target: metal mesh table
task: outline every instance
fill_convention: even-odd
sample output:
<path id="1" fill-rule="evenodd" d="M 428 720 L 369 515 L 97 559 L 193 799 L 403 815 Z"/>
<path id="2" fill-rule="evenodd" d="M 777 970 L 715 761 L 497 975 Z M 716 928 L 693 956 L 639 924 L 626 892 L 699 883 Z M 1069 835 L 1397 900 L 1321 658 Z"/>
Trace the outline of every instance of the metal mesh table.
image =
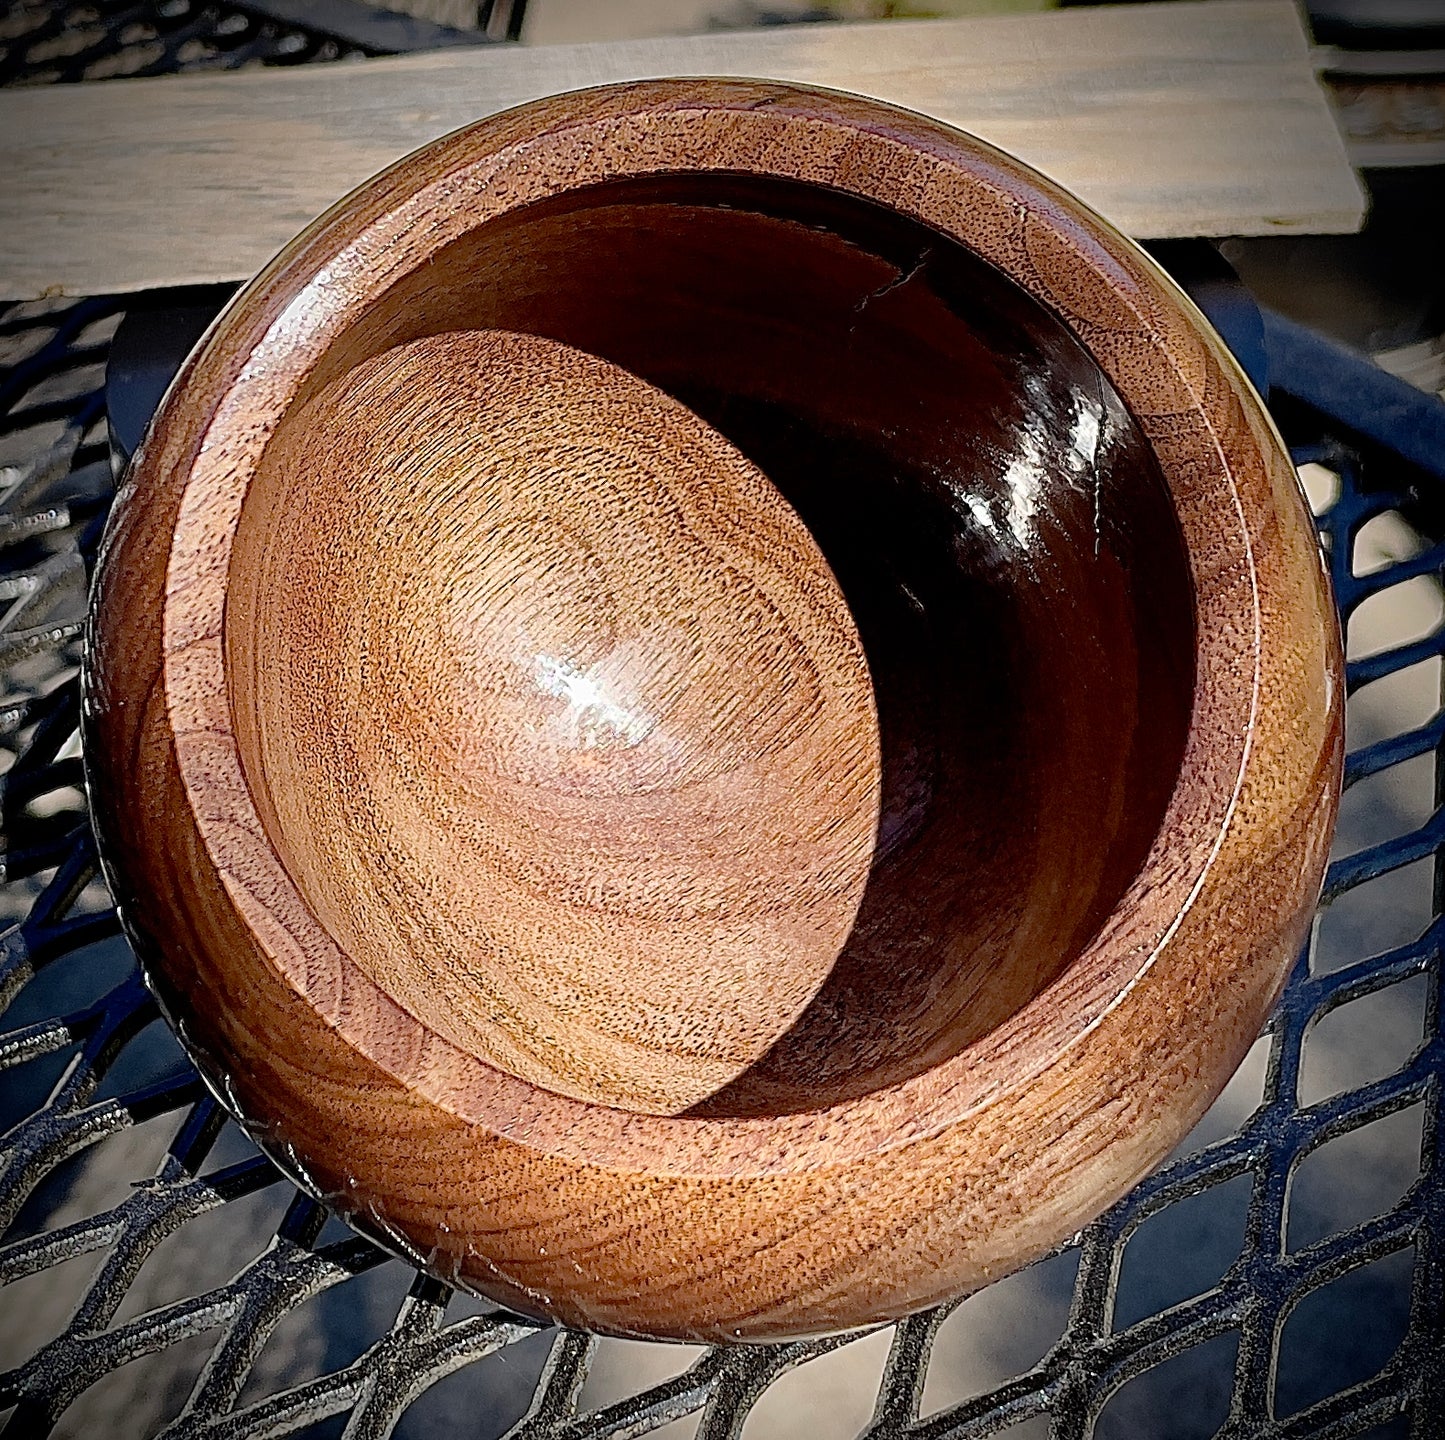
<path id="1" fill-rule="evenodd" d="M 7 1434 L 366 1437 L 443 1434 L 590 1437 L 827 1433 L 879 1436 L 1431 1436 L 1445 1434 L 1445 1187 L 1441 939 L 1445 935 L 1440 684 L 1445 638 L 1445 407 L 1275 316 L 1233 342 L 1270 370 L 1271 399 L 1315 500 L 1350 644 L 1349 787 L 1321 919 L 1268 1029 L 1216 1107 L 1167 1165 L 1051 1258 L 971 1299 L 872 1334 L 741 1350 L 646 1346 L 542 1328 L 449 1292 L 359 1239 L 287 1184 L 210 1099 L 156 1015 L 96 874 L 77 738 L 77 673 L 87 579 L 112 489 L 102 382 L 124 299 L 98 298 L 15 305 L 0 312 L 0 920 L 0 1068 L 0 1409 Z M 153 26 L 184 11 L 195 64 L 219 63 L 208 47 L 246 5 L 98 6 L 93 60 L 126 51 L 103 12 Z M 248 59 L 325 56 L 347 51 L 333 35 L 267 22 L 246 41 Z M 11 8 L 7 77 L 34 80 L 52 58 L 28 59 L 12 35 L 40 6 Z"/>

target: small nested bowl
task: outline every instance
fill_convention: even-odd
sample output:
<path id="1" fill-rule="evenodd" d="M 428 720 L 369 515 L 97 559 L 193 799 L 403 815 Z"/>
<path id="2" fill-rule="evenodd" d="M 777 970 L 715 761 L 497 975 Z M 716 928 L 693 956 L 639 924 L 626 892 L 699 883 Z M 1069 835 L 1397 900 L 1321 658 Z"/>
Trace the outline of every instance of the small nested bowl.
<path id="1" fill-rule="evenodd" d="M 858 97 L 762 82 L 679 80 L 600 89 L 525 106 L 431 144 L 359 189 L 297 239 L 226 310 L 172 389 L 130 470 L 102 558 L 86 673 L 87 762 L 107 870 L 155 990 L 204 1073 L 272 1155 L 328 1203 L 432 1272 L 526 1312 L 618 1334 L 761 1340 L 892 1318 L 975 1287 L 1056 1245 L 1158 1163 L 1207 1107 L 1257 1034 L 1301 942 L 1323 872 L 1340 780 L 1342 687 L 1337 628 L 1313 529 L 1292 468 L 1255 395 L 1198 313 L 1143 254 L 1047 179 L 947 126 Z"/>

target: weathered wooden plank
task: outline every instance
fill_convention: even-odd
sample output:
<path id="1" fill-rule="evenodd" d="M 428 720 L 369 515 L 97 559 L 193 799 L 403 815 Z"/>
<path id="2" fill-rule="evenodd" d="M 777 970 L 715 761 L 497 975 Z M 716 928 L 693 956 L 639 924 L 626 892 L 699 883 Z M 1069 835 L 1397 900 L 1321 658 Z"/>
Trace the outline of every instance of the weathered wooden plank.
<path id="1" fill-rule="evenodd" d="M 966 20 L 799 27 L 586 46 L 468 48 L 353 64 L 44 88 L 0 95 L 8 174 L 0 193 L 0 297 L 109 292 L 247 277 L 309 220 L 362 179 L 425 141 L 482 116 L 542 95 L 602 82 L 677 74 L 751 75 L 833 85 L 922 110 L 975 132 L 1045 170 L 1137 237 L 1348 231 L 1360 224 L 1363 199 L 1311 63 L 1298 15 L 1289 0 L 1197 0 Z"/>

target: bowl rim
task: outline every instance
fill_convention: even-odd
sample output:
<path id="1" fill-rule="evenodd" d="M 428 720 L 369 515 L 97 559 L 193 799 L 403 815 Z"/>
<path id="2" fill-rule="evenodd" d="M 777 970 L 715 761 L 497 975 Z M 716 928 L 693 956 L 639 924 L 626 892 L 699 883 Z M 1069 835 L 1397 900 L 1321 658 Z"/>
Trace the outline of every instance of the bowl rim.
<path id="1" fill-rule="evenodd" d="M 1026 1096 L 1089 1034 L 1108 1024 L 1130 994 L 1173 948 L 1184 917 L 1219 902 L 1210 883 L 1254 759 L 1267 609 L 1261 595 L 1255 547 L 1270 522 L 1237 471 L 1276 463 L 1282 446 L 1245 377 L 1188 300 L 1142 251 L 1071 195 L 1004 153 L 932 119 L 840 92 L 767 81 L 685 79 L 613 85 L 551 98 L 491 117 L 433 142 L 362 185 L 290 243 L 223 311 L 169 392 L 131 468 L 139 476 L 162 450 L 186 468 L 166 565 L 162 689 L 182 790 L 207 858 L 268 966 L 350 1045 L 427 1102 L 524 1146 L 587 1165 L 688 1176 L 765 1177 L 837 1167 L 949 1129 L 987 1106 L 1017 1106 L 1022 1123 L 1034 1110 Z M 662 173 L 739 170 L 816 183 L 888 205 L 960 240 L 1056 314 L 1108 375 L 1154 448 L 1178 514 L 1195 589 L 1196 684 L 1184 755 L 1156 837 L 1138 873 L 1092 940 L 1064 972 L 993 1030 L 939 1064 L 896 1084 L 817 1110 L 752 1118 L 640 1115 L 563 1097 L 490 1067 L 439 1038 L 386 995 L 337 947 L 292 882 L 264 828 L 234 738 L 223 642 L 231 544 L 256 460 L 329 344 L 386 288 L 425 262 L 426 253 L 472 228 L 565 188 Z M 906 190 L 897 181 L 904 154 L 915 168 Z M 836 173 L 839 150 L 847 149 L 846 179 Z M 1221 392 L 1231 428 L 1217 423 Z M 1109 1104 L 1103 1092 L 1079 1103 Z"/>

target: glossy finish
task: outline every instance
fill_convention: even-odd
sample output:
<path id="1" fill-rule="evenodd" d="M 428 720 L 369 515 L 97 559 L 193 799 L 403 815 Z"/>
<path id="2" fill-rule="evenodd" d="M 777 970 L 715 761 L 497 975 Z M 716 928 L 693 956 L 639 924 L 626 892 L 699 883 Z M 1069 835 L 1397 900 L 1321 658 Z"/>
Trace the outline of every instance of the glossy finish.
<path id="1" fill-rule="evenodd" d="M 792 1024 L 825 980 L 852 927 L 872 859 L 879 807 L 879 733 L 867 663 L 847 604 L 809 532 L 765 476 L 686 408 L 611 363 L 534 336 L 491 330 L 438 334 L 382 351 L 288 414 L 253 478 L 237 527 L 227 597 L 226 660 L 240 756 L 268 833 L 312 913 L 371 981 L 465 1053 L 575 1098 L 665 1114 L 687 1109 L 742 1073 Z"/>
<path id="2" fill-rule="evenodd" d="M 1337 799 L 1341 744 L 1338 636 L 1312 528 L 1289 463 L 1249 387 L 1191 307 L 1138 250 L 1036 174 L 943 125 L 852 97 L 757 82 L 674 81 L 613 88 L 529 106 L 440 141 L 367 186 L 296 241 L 229 309 L 174 389 L 137 461 L 106 548 L 87 677 L 91 785 L 118 896 L 165 1002 L 207 1071 L 272 1150 L 347 1214 L 435 1271 L 525 1310 L 616 1332 L 762 1339 L 893 1317 L 973 1287 L 1058 1243 L 1165 1155 L 1216 1094 L 1256 1034 L 1301 940 L 1320 881 Z M 472 982 L 451 970 L 432 989 L 383 966 L 339 916 L 354 892 L 326 858 L 325 825 L 284 820 L 265 797 L 302 781 L 304 749 L 281 786 L 260 733 L 289 723 L 239 661 L 271 655 L 270 582 L 308 542 L 260 517 L 306 405 L 326 406 L 426 336 L 497 329 L 548 338 L 618 365 L 689 406 L 710 455 L 729 442 L 773 483 L 816 540 L 856 623 L 876 697 L 881 823 L 855 922 L 822 987 L 763 1056 L 676 1116 L 597 1105 L 480 1058 L 479 1027 L 462 1034 L 454 1001 Z M 389 549 L 392 582 L 421 591 L 450 567 L 408 528 L 361 504 L 361 531 Z M 419 657 L 438 643 L 406 629 L 407 606 L 366 592 L 363 621 Z M 846 667 L 818 761 L 860 715 Z M 363 685 L 346 724 L 371 725 L 396 696 Z M 667 608 L 689 638 L 716 655 L 727 631 Z M 450 394 L 454 370 L 435 364 L 416 381 Z M 826 798 L 797 793 L 799 835 Z M 322 678 L 301 661 L 287 707 Z"/>

